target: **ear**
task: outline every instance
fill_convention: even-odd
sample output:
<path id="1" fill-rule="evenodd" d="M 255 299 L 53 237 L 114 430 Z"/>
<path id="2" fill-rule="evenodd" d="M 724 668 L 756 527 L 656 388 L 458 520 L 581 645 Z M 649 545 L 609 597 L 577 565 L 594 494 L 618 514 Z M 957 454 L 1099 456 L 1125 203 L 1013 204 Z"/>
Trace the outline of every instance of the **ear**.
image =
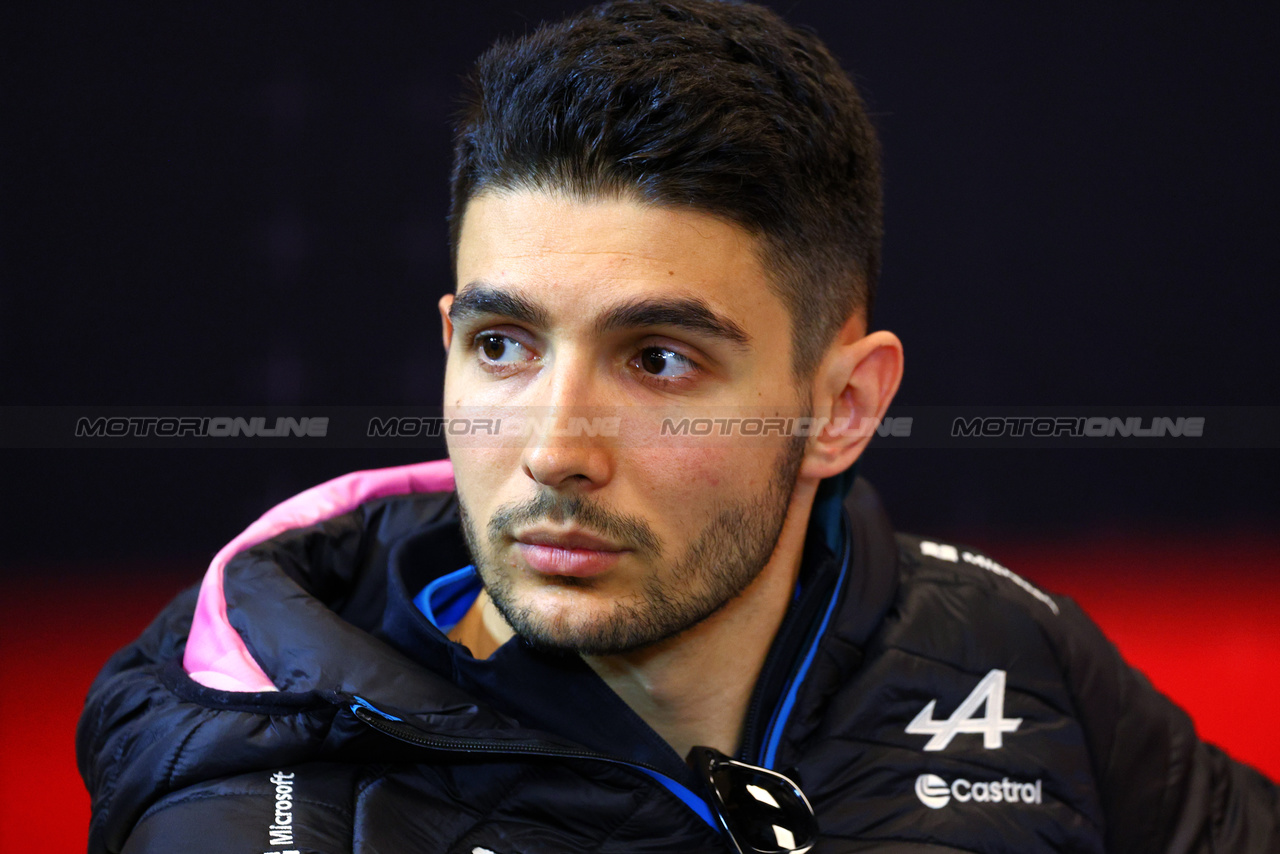
<path id="1" fill-rule="evenodd" d="M 442 321 L 442 338 L 444 347 L 447 353 L 450 349 L 453 332 L 452 322 L 449 313 L 454 300 L 454 294 L 449 293 L 442 296 L 438 303 L 438 306 Z"/>
<path id="2" fill-rule="evenodd" d="M 874 435 L 900 384 L 904 364 L 902 343 L 893 333 L 882 330 L 863 336 L 864 321 L 859 315 L 847 322 L 814 374 L 814 428 L 821 427 L 810 437 L 800 475 L 818 480 L 838 474 L 856 461 Z"/>

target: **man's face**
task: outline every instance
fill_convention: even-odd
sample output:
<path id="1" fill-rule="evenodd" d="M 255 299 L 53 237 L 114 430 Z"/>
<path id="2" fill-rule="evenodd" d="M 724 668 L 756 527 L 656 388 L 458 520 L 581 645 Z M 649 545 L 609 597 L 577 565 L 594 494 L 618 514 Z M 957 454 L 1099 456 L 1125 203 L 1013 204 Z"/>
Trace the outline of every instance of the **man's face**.
<path id="1" fill-rule="evenodd" d="M 694 439 L 659 435 L 662 418 L 738 415 L 804 415 L 810 389 L 797 390 L 791 371 L 789 313 L 768 285 L 749 233 L 715 217 L 619 200 L 574 200 L 559 194 L 525 191 L 479 196 L 468 205 L 459 243 L 457 295 L 441 300 L 448 351 L 444 401 L 450 418 L 502 417 L 504 436 L 449 439 L 464 527 L 479 572 L 496 607 L 519 634 L 538 644 L 590 654 L 623 653 L 673 636 L 701 621 L 746 588 L 769 561 L 789 510 L 805 441 L 795 437 Z M 508 428 L 524 419 L 541 425 L 516 442 Z"/>

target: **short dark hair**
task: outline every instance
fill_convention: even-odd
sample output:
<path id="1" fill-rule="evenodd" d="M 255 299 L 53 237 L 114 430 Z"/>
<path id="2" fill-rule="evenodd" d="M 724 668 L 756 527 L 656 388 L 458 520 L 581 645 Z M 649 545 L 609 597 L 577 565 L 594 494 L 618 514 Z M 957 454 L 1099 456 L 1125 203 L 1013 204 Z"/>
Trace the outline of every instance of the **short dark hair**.
<path id="1" fill-rule="evenodd" d="M 450 234 L 454 263 L 466 204 L 485 190 L 550 189 L 580 196 L 631 196 L 659 206 L 692 208 L 736 223 L 759 239 L 770 281 L 792 314 L 793 367 L 798 377 L 810 373 L 841 325 L 859 308 L 870 315 L 879 266 L 882 227 L 879 144 L 855 86 L 815 34 L 794 28 L 763 6 L 714 0 L 619 0 L 598 5 L 556 24 L 546 24 L 520 38 L 495 44 L 476 61 L 456 135 L 451 190 Z"/>

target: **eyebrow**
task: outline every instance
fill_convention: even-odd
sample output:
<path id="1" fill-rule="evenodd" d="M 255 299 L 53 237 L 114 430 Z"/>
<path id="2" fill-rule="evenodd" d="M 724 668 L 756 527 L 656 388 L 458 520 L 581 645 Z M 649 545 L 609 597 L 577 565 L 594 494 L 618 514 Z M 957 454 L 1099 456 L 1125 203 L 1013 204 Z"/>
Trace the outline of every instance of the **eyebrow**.
<path id="1" fill-rule="evenodd" d="M 716 314 L 703 300 L 692 298 L 679 299 L 638 300 L 610 309 L 596 324 L 597 332 L 604 333 L 618 330 L 657 326 L 674 327 L 724 340 L 739 346 L 746 346 L 752 339 L 738 324 L 729 319 Z"/>
<path id="2" fill-rule="evenodd" d="M 457 294 L 449 311 L 450 320 L 455 323 L 482 315 L 493 315 L 505 317 L 534 326 L 546 327 L 549 321 L 548 313 L 542 307 L 519 295 L 478 283 L 472 283 Z"/>
<path id="3" fill-rule="evenodd" d="M 737 323 L 714 312 L 703 300 L 695 298 L 636 300 L 610 309 L 595 323 L 595 331 L 600 334 L 626 329 L 638 329 L 650 327 L 672 327 L 724 340 L 741 347 L 747 346 L 752 339 Z M 449 312 L 450 318 L 455 323 L 482 315 L 501 316 L 534 326 L 547 327 L 550 321 L 548 312 L 542 307 L 518 294 L 492 287 L 484 283 L 473 282 L 458 292 Z"/>

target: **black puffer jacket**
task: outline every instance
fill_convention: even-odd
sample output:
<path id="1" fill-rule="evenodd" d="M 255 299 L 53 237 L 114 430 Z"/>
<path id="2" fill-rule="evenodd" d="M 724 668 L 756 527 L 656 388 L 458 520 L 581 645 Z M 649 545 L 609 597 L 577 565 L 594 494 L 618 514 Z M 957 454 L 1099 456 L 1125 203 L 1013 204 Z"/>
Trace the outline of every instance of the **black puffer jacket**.
<path id="1" fill-rule="evenodd" d="M 234 556 L 220 575 L 226 618 L 276 691 L 228 691 L 201 685 L 181 665 L 197 591 L 180 596 L 135 643 L 112 658 L 92 688 L 78 735 L 79 764 L 93 798 L 90 852 L 440 852 L 514 854 L 725 851 L 688 767 L 581 662 L 544 655 L 515 640 L 486 662 L 476 662 L 432 624 L 412 599 L 430 581 L 469 563 L 449 493 L 388 495 L 361 501 L 351 500 Z M 1266 779 L 1197 739 L 1190 721 L 1130 668 L 1071 601 L 1046 595 L 982 554 L 893 534 L 870 488 L 859 482 L 848 500 L 844 545 L 831 552 L 811 531 L 800 590 L 758 683 L 746 729 L 743 758 L 787 771 L 799 781 L 817 811 L 822 837 L 816 852 L 1280 852 L 1278 790 Z"/>

